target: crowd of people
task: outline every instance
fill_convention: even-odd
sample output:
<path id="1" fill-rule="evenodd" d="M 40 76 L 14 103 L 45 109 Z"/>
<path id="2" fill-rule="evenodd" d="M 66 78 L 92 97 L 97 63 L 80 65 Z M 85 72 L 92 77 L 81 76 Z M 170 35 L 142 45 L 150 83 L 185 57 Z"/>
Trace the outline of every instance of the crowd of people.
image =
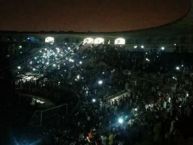
<path id="1" fill-rule="evenodd" d="M 61 114 L 56 117 L 46 121 L 38 130 L 41 139 L 37 144 L 48 145 L 118 145 L 140 144 L 144 145 L 163 144 L 191 144 L 193 139 L 193 127 L 191 126 L 193 106 L 192 90 L 193 86 L 193 58 L 191 53 L 185 53 L 167 52 L 167 48 L 163 50 L 145 48 L 131 52 L 127 46 L 122 47 L 104 44 L 95 46 L 95 45 L 88 46 L 78 45 L 74 43 L 65 43 L 61 45 L 48 45 L 37 48 L 29 52 L 18 55 L 18 63 L 14 63 L 12 70 L 15 82 L 16 93 L 25 93 L 39 96 L 51 100 L 56 106 L 64 103 L 69 104 L 68 114 Z M 117 97 L 119 92 L 124 92 L 123 95 L 119 95 L 118 99 L 112 99 Z M 18 51 L 20 51 L 25 48 L 19 48 Z"/>

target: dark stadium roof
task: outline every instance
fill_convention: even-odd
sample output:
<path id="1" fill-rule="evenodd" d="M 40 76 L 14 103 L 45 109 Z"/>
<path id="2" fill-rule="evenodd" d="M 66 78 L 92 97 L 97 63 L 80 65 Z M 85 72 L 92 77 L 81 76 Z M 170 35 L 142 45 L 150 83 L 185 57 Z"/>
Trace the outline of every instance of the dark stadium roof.
<path id="1" fill-rule="evenodd" d="M 0 0 L 0 31 L 14 31 L 27 32 L 52 31 L 57 32 L 61 31 L 65 32 L 69 31 L 80 32 L 117 32 L 137 30 L 159 26 L 167 24 L 177 20 L 185 16 L 189 10 L 190 6 L 190 0 L 123 0 L 58 0 L 54 1 L 50 0 L 33 0 L 29 1 L 23 0 Z"/>

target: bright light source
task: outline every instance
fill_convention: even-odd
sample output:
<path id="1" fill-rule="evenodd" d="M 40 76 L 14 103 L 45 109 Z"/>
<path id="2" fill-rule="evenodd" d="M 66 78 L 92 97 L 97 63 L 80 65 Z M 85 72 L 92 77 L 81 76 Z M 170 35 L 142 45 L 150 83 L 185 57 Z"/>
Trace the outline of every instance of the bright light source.
<path id="1" fill-rule="evenodd" d="M 146 58 L 146 61 L 149 62 L 150 62 L 150 59 Z"/>
<path id="2" fill-rule="evenodd" d="M 55 38 L 53 37 L 49 37 L 51 36 L 45 38 L 45 43 L 54 44 L 55 40 Z"/>
<path id="3" fill-rule="evenodd" d="M 60 52 L 60 48 L 57 47 L 56 50 L 58 54 Z"/>
<path id="4" fill-rule="evenodd" d="M 126 44 L 126 40 L 123 38 L 117 38 L 116 40 L 115 38 L 114 44 L 117 45 L 125 45 Z"/>
<path id="5" fill-rule="evenodd" d="M 144 45 L 141 45 L 141 48 L 144 49 Z"/>
<path id="6" fill-rule="evenodd" d="M 99 85 L 102 85 L 103 83 L 102 79 L 101 81 L 100 79 L 98 82 Z"/>
<path id="7" fill-rule="evenodd" d="M 74 59 L 71 59 L 70 57 L 69 62 L 74 62 Z"/>
<path id="8" fill-rule="evenodd" d="M 169 97 L 168 100 L 169 103 L 171 103 L 171 97 Z"/>
<path id="9" fill-rule="evenodd" d="M 165 46 L 164 48 L 162 45 L 161 50 L 165 50 Z"/>
<path id="10" fill-rule="evenodd" d="M 189 97 L 189 93 L 186 93 L 186 97 Z"/>
<path id="11" fill-rule="evenodd" d="M 93 97 L 92 102 L 95 103 L 96 101 L 95 97 L 94 99 Z"/>
<path id="12" fill-rule="evenodd" d="M 174 46 L 178 45 L 176 44 L 175 42 Z"/>
<path id="13" fill-rule="evenodd" d="M 33 67 L 33 71 L 36 71 L 35 67 L 34 69 Z"/>
<path id="14" fill-rule="evenodd" d="M 134 45 L 134 49 L 138 48 L 138 46 L 136 45 Z"/>
<path id="15" fill-rule="evenodd" d="M 19 49 L 22 49 L 22 45 L 21 46 L 20 44 Z"/>
<path id="16" fill-rule="evenodd" d="M 80 79 L 80 75 L 77 75 L 76 78 L 79 79 Z"/>
<path id="17" fill-rule="evenodd" d="M 123 124 L 124 123 L 124 119 L 121 117 L 118 118 L 118 123 L 121 124 Z"/>
<path id="18" fill-rule="evenodd" d="M 138 111 L 138 108 L 134 108 L 134 111 Z"/>
<path id="19" fill-rule="evenodd" d="M 104 44 L 104 38 L 98 37 L 99 38 L 95 38 L 94 43 L 94 44 L 98 45 L 96 44 Z"/>
<path id="20" fill-rule="evenodd" d="M 172 79 L 176 80 L 178 79 L 174 76 L 173 75 Z"/>
<path id="21" fill-rule="evenodd" d="M 89 37 L 87 38 L 86 38 L 83 40 L 83 44 L 93 44 L 94 43 L 94 39 Z"/>
<path id="22" fill-rule="evenodd" d="M 80 61 L 79 60 L 79 64 L 82 64 L 84 62 Z"/>
<path id="23" fill-rule="evenodd" d="M 53 67 L 56 67 L 56 64 L 53 64 Z"/>
<path id="24" fill-rule="evenodd" d="M 45 104 L 45 102 L 41 100 L 37 99 L 33 99 L 38 103 L 41 104 Z"/>
<path id="25" fill-rule="evenodd" d="M 176 70 L 180 70 L 180 67 L 178 66 L 177 65 Z"/>
<path id="26" fill-rule="evenodd" d="M 21 68 L 21 66 L 19 66 L 16 68 L 20 70 Z"/>

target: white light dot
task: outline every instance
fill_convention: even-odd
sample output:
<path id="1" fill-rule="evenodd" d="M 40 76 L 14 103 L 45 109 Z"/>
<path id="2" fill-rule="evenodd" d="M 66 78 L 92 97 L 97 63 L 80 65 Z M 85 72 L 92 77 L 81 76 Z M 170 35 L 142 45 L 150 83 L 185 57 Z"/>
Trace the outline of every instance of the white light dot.
<path id="1" fill-rule="evenodd" d="M 16 68 L 20 70 L 21 68 L 21 66 L 19 66 Z"/>
<path id="2" fill-rule="evenodd" d="M 45 43 L 54 44 L 55 38 L 53 37 L 46 37 L 45 39 Z"/>
<path id="3" fill-rule="evenodd" d="M 124 121 L 122 117 L 120 117 L 119 119 L 118 117 L 118 122 L 119 124 L 123 124 Z"/>
<path id="4" fill-rule="evenodd" d="M 180 70 L 180 67 L 178 66 L 177 65 L 176 70 Z"/>
<path id="5" fill-rule="evenodd" d="M 138 46 L 136 45 L 134 45 L 135 50 Z"/>
<path id="6" fill-rule="evenodd" d="M 80 79 L 80 75 L 77 75 L 76 78 L 79 79 Z"/>
<path id="7" fill-rule="evenodd" d="M 103 83 L 102 79 L 101 81 L 100 79 L 98 82 L 99 85 L 102 85 Z"/>
<path id="8" fill-rule="evenodd" d="M 94 104 L 96 101 L 96 99 L 93 98 L 92 101 Z"/>
<path id="9" fill-rule="evenodd" d="M 162 45 L 161 50 L 165 50 L 165 46 L 164 48 Z"/>
<path id="10" fill-rule="evenodd" d="M 175 80 L 177 80 L 177 78 L 175 76 L 171 77 Z"/>
<path id="11" fill-rule="evenodd" d="M 79 61 L 79 64 L 82 64 L 82 61 Z"/>
<path id="12" fill-rule="evenodd" d="M 74 59 L 71 59 L 70 57 L 69 62 L 74 62 Z"/>
<path id="13" fill-rule="evenodd" d="M 56 50 L 58 54 L 60 52 L 60 48 L 57 47 Z"/>
<path id="14" fill-rule="evenodd" d="M 141 45 L 141 48 L 144 49 L 144 45 Z"/>
<path id="15" fill-rule="evenodd" d="M 150 59 L 146 58 L 146 61 L 149 62 L 150 62 Z"/>

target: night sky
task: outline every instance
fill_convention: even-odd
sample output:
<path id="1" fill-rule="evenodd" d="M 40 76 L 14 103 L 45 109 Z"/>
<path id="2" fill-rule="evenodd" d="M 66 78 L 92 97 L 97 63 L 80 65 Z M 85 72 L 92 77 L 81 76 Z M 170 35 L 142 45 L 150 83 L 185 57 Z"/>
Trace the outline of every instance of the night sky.
<path id="1" fill-rule="evenodd" d="M 105 32 L 126 31 L 139 29 L 152 27 L 153 26 L 157 26 L 168 23 L 177 19 L 185 15 L 188 10 L 190 5 L 188 0 L 0 0 L 0 30 L 7 31 L 66 31 L 85 32 L 89 31 L 98 32 Z"/>

